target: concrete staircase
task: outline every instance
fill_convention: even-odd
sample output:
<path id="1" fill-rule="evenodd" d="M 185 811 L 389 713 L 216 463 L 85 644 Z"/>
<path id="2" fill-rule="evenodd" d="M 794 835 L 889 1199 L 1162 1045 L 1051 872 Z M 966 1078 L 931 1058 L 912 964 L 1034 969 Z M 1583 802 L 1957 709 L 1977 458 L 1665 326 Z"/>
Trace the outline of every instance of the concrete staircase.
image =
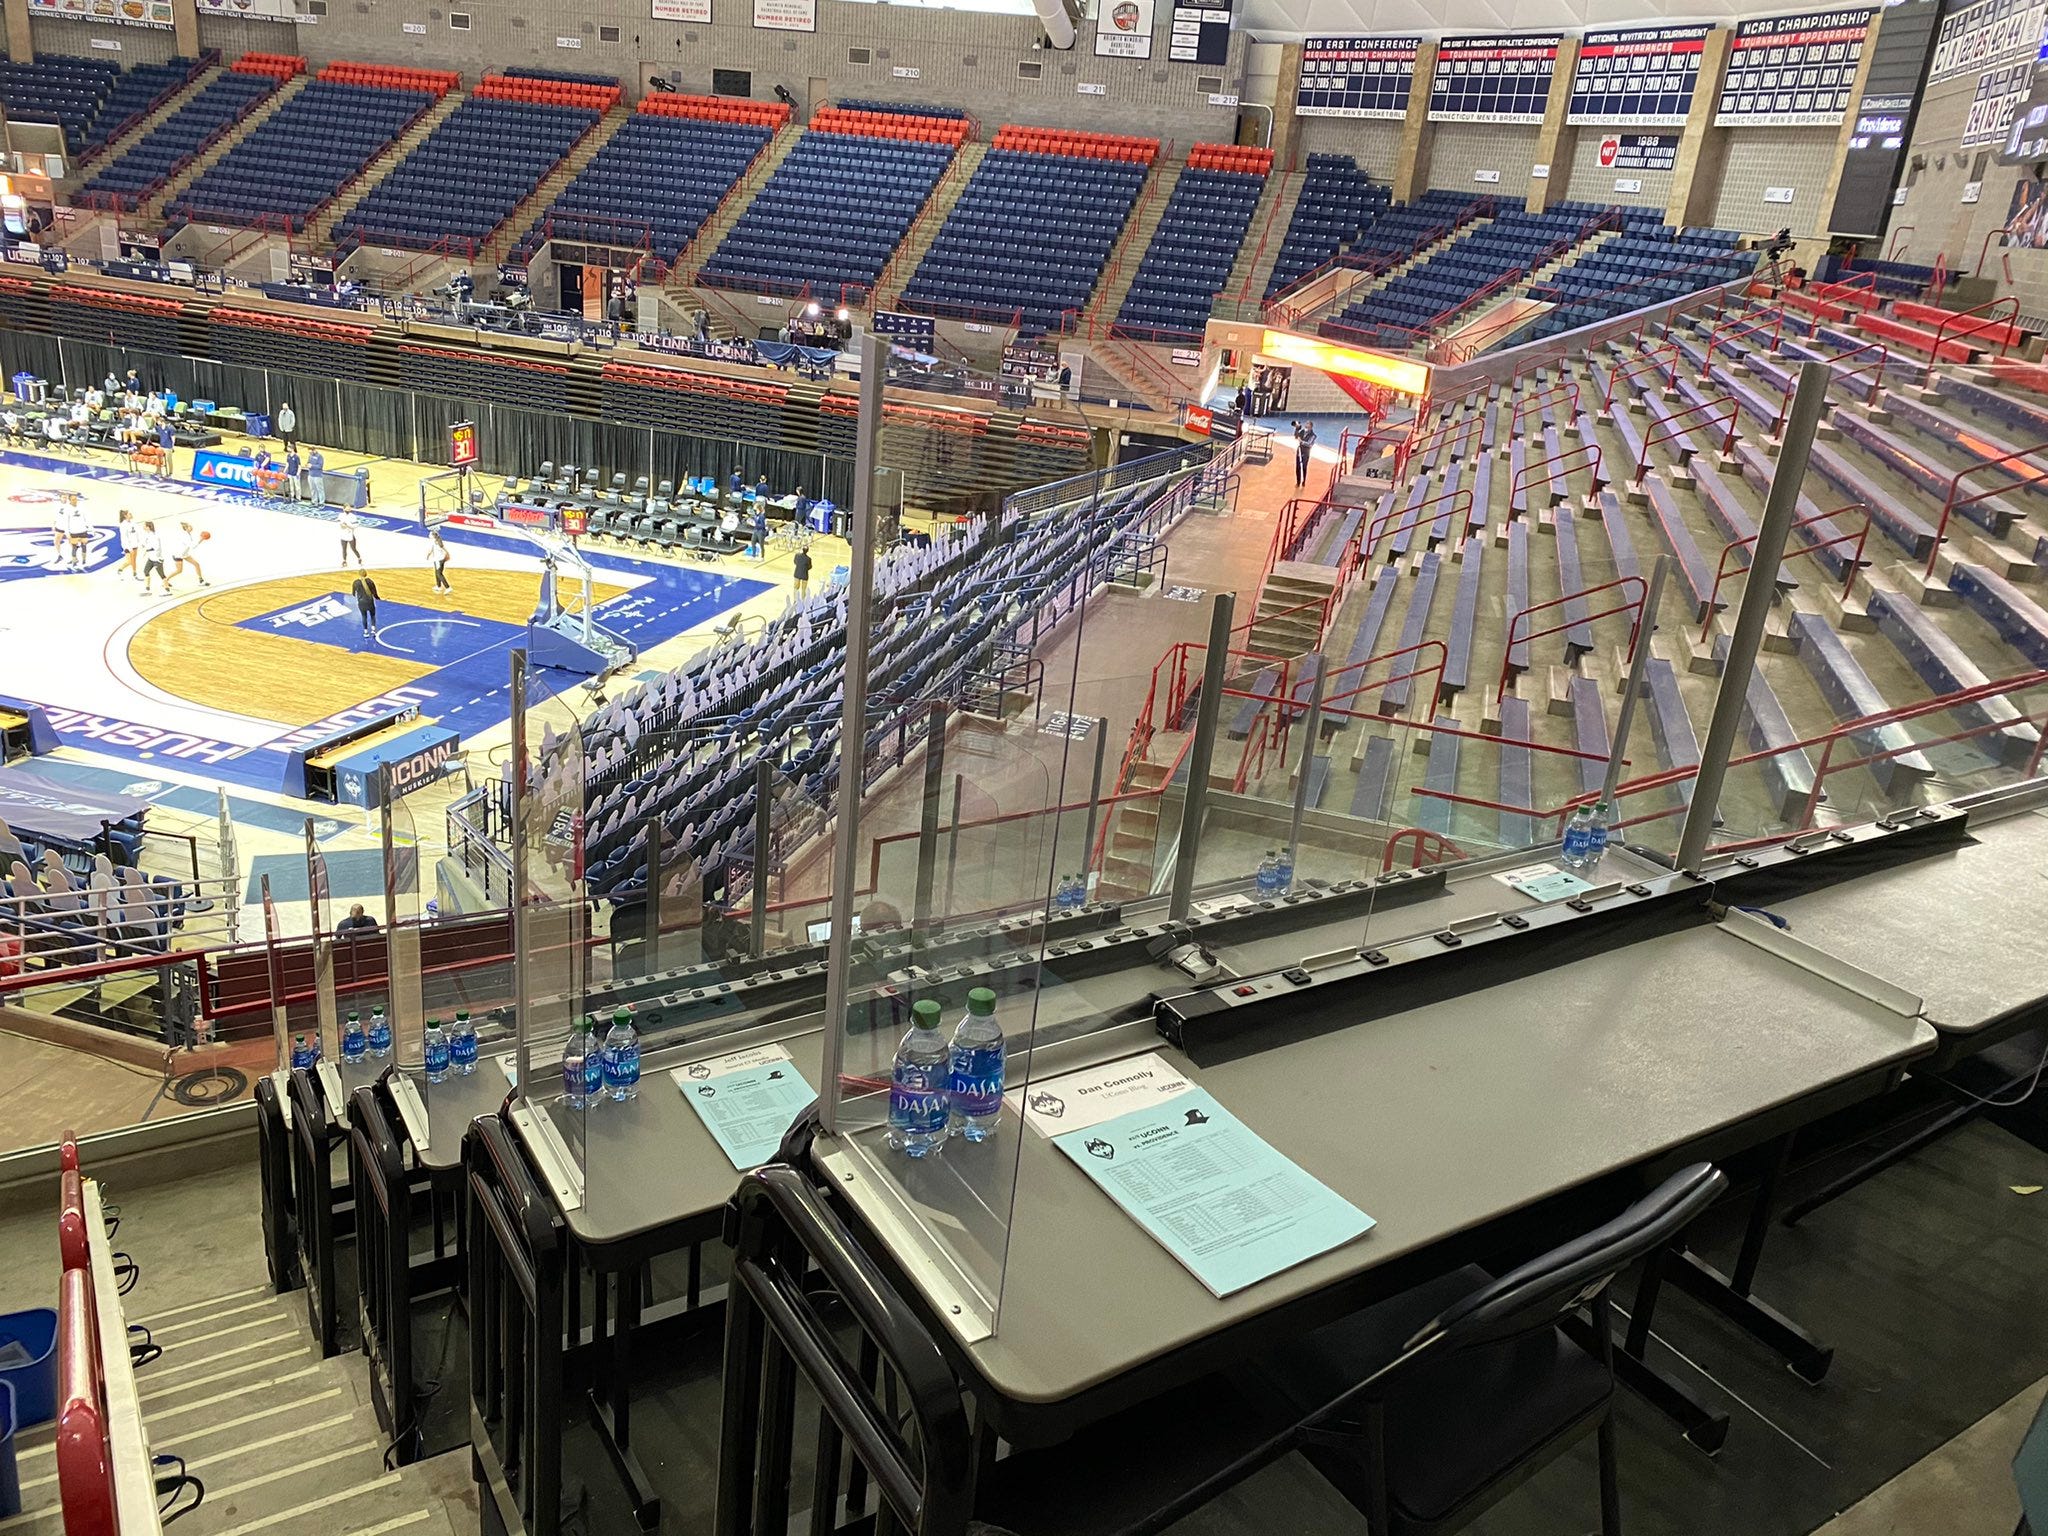
<path id="1" fill-rule="evenodd" d="M 583 171 L 634 112 L 623 100 L 608 110 L 599 122 L 544 179 L 484 244 L 477 255 L 478 270 L 489 270 L 504 261 L 515 243 L 526 233 L 577 175 Z"/>
<path id="2" fill-rule="evenodd" d="M 989 149 L 988 143 L 971 141 L 963 144 L 933 189 L 906 238 L 885 265 L 876 285 L 876 307 L 888 308 L 895 303 L 925 257 Z"/>
<path id="3" fill-rule="evenodd" d="M 1100 900 L 1133 899 L 1149 895 L 1162 851 L 1159 847 L 1163 793 L 1153 794 L 1165 785 L 1185 743 L 1187 732 L 1159 731 L 1148 746 L 1147 755 L 1132 765 L 1127 793 L 1143 797 L 1119 801 L 1108 831 L 1095 897 Z"/>
<path id="4" fill-rule="evenodd" d="M 1303 174 L 1290 172 L 1271 175 L 1247 227 L 1247 234 L 1219 297 L 1214 314 L 1223 319 L 1244 319 L 1256 316 L 1306 179 Z M 1233 312 L 1239 293 L 1248 294 L 1244 313 Z"/>
<path id="5" fill-rule="evenodd" d="M 1107 277 L 1100 282 L 1086 312 L 1086 319 L 1100 322 L 1104 330 L 1120 311 L 1183 170 L 1177 166 L 1155 166 L 1147 186 L 1141 192 L 1141 202 L 1112 251 L 1106 269 Z"/>
<path id="6" fill-rule="evenodd" d="M 112 139 L 83 164 L 66 160 L 71 174 L 57 184 L 61 199 L 81 187 L 187 104 L 223 72 L 217 67 L 209 67 L 201 71 L 160 106 L 131 128 Z"/>
<path id="7" fill-rule="evenodd" d="M 1284 560 L 1276 563 L 1260 592 L 1246 648 L 1263 656 L 1289 658 L 1311 652 L 1321 643 L 1323 607 L 1307 605 L 1325 603 L 1335 586 L 1336 567 L 1307 561 Z"/>
<path id="8" fill-rule="evenodd" d="M 352 1351 L 323 1360 L 307 1329 L 302 1292 L 278 1297 L 267 1285 L 206 1300 L 182 1301 L 152 1314 L 145 1299 L 150 1289 L 146 1270 L 130 1317 L 147 1328 L 163 1355 L 136 1370 L 144 1427 L 155 1454 L 177 1456 L 206 1489 L 202 1502 L 176 1522 L 182 1536 L 237 1536 L 258 1531 L 318 1531 L 344 1536 L 406 1532 L 408 1536 L 468 1536 L 478 1530 L 467 1455 L 459 1452 L 393 1470 L 385 1465 L 386 1443 L 369 1400 L 368 1375 Z M 25 1525 L 55 1530 L 58 1499 L 50 1430 L 45 1426 L 24 1435 L 19 1456 Z M 458 1361 L 445 1368 L 455 1391 L 464 1387 Z"/>
<path id="9" fill-rule="evenodd" d="M 305 233 L 305 243 L 309 248 L 318 249 L 329 245 L 335 226 L 415 149 L 466 99 L 460 90 L 451 90 L 438 100 L 391 145 L 350 182 L 313 217 Z"/>
<path id="10" fill-rule="evenodd" d="M 169 181 L 163 189 L 143 206 L 140 216 L 144 221 L 160 221 L 168 204 L 280 109 L 309 83 L 310 76 L 300 75 L 285 82 L 242 120 Z"/>

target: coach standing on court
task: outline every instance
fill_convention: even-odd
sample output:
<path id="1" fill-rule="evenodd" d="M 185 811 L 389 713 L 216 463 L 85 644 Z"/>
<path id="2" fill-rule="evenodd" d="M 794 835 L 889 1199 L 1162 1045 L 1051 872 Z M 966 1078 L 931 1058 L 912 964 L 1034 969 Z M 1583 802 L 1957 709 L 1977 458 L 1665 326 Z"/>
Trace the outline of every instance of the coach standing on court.
<path id="1" fill-rule="evenodd" d="M 363 571 L 354 581 L 351 590 L 363 625 L 363 634 L 366 639 L 376 639 L 376 613 L 379 594 L 373 578 Z"/>
<path id="2" fill-rule="evenodd" d="M 297 447 L 297 417 L 289 401 L 282 403 L 275 422 L 277 434 L 287 449 L 292 450 Z"/>

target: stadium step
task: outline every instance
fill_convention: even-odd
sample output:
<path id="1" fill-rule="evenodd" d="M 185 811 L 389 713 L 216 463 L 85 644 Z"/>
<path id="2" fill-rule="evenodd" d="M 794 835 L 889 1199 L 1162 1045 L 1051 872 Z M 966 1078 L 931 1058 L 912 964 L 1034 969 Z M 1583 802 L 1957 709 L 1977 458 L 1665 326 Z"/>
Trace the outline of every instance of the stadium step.
<path id="1" fill-rule="evenodd" d="M 1276 172 L 1271 175 L 1247 227 L 1247 236 L 1212 311 L 1217 319 L 1243 319 L 1256 317 L 1261 307 L 1260 298 L 1284 243 L 1284 238 L 1306 178 L 1300 172 Z M 1239 294 L 1249 296 L 1240 306 Z"/>
<path id="2" fill-rule="evenodd" d="M 887 308 L 900 302 L 901 291 L 928 252 L 990 147 L 986 142 L 964 142 L 936 184 L 902 242 L 886 264 L 876 283 L 876 303 Z"/>
<path id="3" fill-rule="evenodd" d="M 69 195 L 119 158 L 186 105 L 222 73 L 218 66 L 198 70 L 190 81 L 173 93 L 164 103 L 100 147 L 98 152 L 76 161 L 67 161 L 68 176 L 56 184 L 60 202 L 69 200 Z"/>
<path id="4" fill-rule="evenodd" d="M 164 208 L 176 197 L 272 116 L 310 82 L 310 75 L 298 75 L 283 83 L 218 140 L 169 181 L 157 194 L 145 203 L 138 217 L 141 222 L 161 224 Z"/>
<path id="5" fill-rule="evenodd" d="M 1085 317 L 1088 321 L 1098 321 L 1103 329 L 1117 316 L 1180 177 L 1182 167 L 1162 164 L 1155 164 L 1134 211 L 1112 251 Z"/>
<path id="6" fill-rule="evenodd" d="M 589 133 L 536 186 L 533 192 L 484 243 L 475 262 L 479 271 L 489 271 L 504 262 L 515 242 L 532 226 L 634 113 L 624 101 L 611 107 Z"/>
<path id="7" fill-rule="evenodd" d="M 331 244 L 332 232 L 340 220 L 360 203 L 449 116 L 468 98 L 460 90 L 451 90 L 442 96 L 361 173 L 315 214 L 306 231 L 306 243 L 317 248 Z"/>

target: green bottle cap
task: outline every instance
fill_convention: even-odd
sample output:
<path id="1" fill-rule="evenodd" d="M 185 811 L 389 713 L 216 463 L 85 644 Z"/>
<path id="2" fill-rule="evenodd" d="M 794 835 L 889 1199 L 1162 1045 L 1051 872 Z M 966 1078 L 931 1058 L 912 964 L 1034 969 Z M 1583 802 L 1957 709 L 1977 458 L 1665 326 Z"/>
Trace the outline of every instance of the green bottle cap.
<path id="1" fill-rule="evenodd" d="M 359 1015 L 358 1011 L 352 1009 L 348 1014 L 348 1019 L 352 1022 L 358 1021 Z"/>
<path id="2" fill-rule="evenodd" d="M 970 1013 L 983 1016 L 993 1015 L 996 1007 L 996 995 L 992 989 L 983 987 L 970 990 L 967 1000 Z"/>
<path id="3" fill-rule="evenodd" d="M 613 1025 L 624 1025 L 630 1022 L 630 1010 L 624 1007 L 619 1007 L 613 1014 Z"/>
<path id="4" fill-rule="evenodd" d="M 922 1029 L 937 1029 L 941 1018 L 941 1006 L 936 999 L 924 999 L 913 1004 L 913 1013 L 914 1027 Z"/>
<path id="5" fill-rule="evenodd" d="M 455 1015 L 457 1022 L 467 1022 L 470 1016 L 468 1010 L 458 1010 Z"/>

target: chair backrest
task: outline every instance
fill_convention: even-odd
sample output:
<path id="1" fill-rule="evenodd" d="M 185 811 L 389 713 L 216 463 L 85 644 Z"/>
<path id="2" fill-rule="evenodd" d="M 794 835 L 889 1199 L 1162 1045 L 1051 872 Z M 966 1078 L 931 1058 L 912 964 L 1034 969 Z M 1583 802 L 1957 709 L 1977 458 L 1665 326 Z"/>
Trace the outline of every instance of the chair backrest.
<path id="1" fill-rule="evenodd" d="M 1464 1298 L 1419 1331 L 1401 1357 L 1380 1374 L 1382 1378 L 1421 1358 L 1472 1348 L 1552 1326 L 1580 1307 L 1601 1297 L 1616 1275 L 1628 1265 L 1675 1238 L 1719 1197 L 1728 1180 L 1710 1164 L 1698 1163 L 1678 1171 L 1615 1218 L 1536 1257 Z"/>
<path id="2" fill-rule="evenodd" d="M 853 1459 L 910 1536 L 961 1536 L 970 1529 L 970 1436 L 960 1388 L 929 1332 L 812 1186 L 790 1166 L 769 1165 L 744 1176 L 726 1216 L 734 1279 L 728 1314 L 720 1472 L 714 1528 L 724 1536 L 767 1536 L 788 1526 L 790 1446 L 768 1444 L 768 1436 L 794 1430 L 795 1380 L 789 1365 L 811 1385 Z M 860 1371 L 833 1337 L 841 1325 L 835 1299 L 881 1362 L 881 1379 L 893 1380 L 899 1392 L 886 1405 L 877 1399 L 874 1374 Z M 763 1403 L 763 1380 L 776 1384 L 783 1401 Z M 829 1472 L 835 1503 L 842 1485 L 836 1459 Z M 771 1354 L 782 1358 L 784 1367 L 762 1371 Z"/>

